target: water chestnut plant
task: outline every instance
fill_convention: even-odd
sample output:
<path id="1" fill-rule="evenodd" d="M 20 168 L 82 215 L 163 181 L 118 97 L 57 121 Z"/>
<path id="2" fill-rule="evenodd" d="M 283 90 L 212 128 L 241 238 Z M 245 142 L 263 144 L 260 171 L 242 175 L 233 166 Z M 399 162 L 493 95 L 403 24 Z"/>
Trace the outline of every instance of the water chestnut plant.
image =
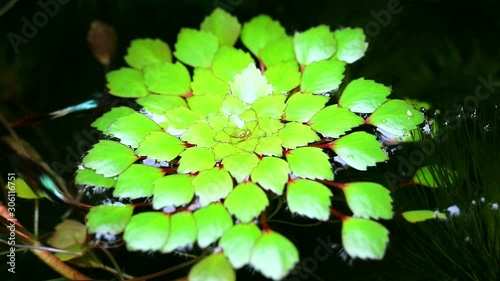
<path id="1" fill-rule="evenodd" d="M 289 35 L 280 23 L 265 15 L 260 15 L 241 25 L 237 19 L 223 10 L 217 9 L 201 23 L 199 29 L 182 28 L 173 47 L 158 39 L 137 39 L 132 42 L 125 57 L 128 66 L 110 72 L 107 77 L 109 91 L 113 96 L 134 99 L 139 108 L 122 106 L 114 108 L 91 124 L 105 136 L 87 152 L 76 174 L 76 184 L 109 191 L 110 196 L 89 210 L 86 221 L 89 233 L 101 238 L 122 234 L 128 250 L 168 253 L 196 246 L 209 253 L 189 271 L 189 280 L 235 280 L 235 269 L 249 266 L 268 278 L 276 280 L 284 278 L 299 260 L 298 248 L 287 238 L 271 228 L 267 221 L 271 199 L 282 198 L 291 213 L 320 221 L 338 218 L 342 221 L 342 245 L 352 258 L 383 259 L 388 241 L 388 230 L 376 220 L 393 218 L 392 201 L 388 188 L 373 182 L 336 182 L 330 158 L 334 155 L 354 169 L 364 171 L 389 158 L 375 134 L 360 127 L 372 126 L 382 133 L 403 137 L 424 121 L 423 115 L 411 105 L 401 100 L 389 99 L 390 88 L 367 78 L 344 81 L 345 66 L 360 60 L 369 46 L 361 28 L 348 28 L 332 31 L 328 26 L 322 25 Z M 351 213 L 345 214 L 331 207 L 332 189 L 341 189 Z"/>

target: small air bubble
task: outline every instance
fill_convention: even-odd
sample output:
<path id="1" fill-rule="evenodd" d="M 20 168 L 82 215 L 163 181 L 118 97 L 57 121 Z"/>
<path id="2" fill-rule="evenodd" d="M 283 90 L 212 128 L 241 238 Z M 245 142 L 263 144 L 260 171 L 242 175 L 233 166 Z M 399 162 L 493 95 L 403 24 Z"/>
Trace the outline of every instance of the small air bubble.
<path id="1" fill-rule="evenodd" d="M 388 120 L 384 119 L 380 121 L 383 123 L 386 123 L 387 121 Z"/>
<path id="2" fill-rule="evenodd" d="M 490 129 L 491 125 L 489 124 L 488 124 L 484 126 L 484 130 L 487 132 L 489 132 L 491 128 Z"/>

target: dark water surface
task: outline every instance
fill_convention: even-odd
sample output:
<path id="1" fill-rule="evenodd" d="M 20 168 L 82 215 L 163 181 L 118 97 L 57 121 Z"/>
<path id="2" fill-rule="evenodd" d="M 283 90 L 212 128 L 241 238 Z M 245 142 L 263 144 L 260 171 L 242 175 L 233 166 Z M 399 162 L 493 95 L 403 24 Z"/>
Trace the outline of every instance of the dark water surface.
<path id="1" fill-rule="evenodd" d="M 117 68 L 125 64 L 122 59 L 131 39 L 145 37 L 161 38 L 172 47 L 180 27 L 196 27 L 215 6 L 225 7 L 243 23 L 259 13 L 265 13 L 280 21 L 290 34 L 323 23 L 334 29 L 342 27 L 364 27 L 370 46 L 364 58 L 347 68 L 346 79 L 362 77 L 392 86 L 392 97 L 417 99 L 429 102 L 441 112 L 436 121 L 444 131 L 443 138 L 434 142 L 434 148 L 424 161 L 450 167 L 459 172 L 454 183 L 442 182 L 447 188 L 432 190 L 421 187 L 411 187 L 394 192 L 396 211 L 416 209 L 446 210 L 455 204 L 462 212 L 450 220 L 411 225 L 399 219 L 386 223 L 392 234 L 384 261 L 369 261 L 351 260 L 340 250 L 340 224 L 325 224 L 313 227 L 300 227 L 277 223 L 272 227 L 290 238 L 299 248 L 303 268 L 289 280 L 498 280 L 500 261 L 500 214 L 494 204 L 500 202 L 499 96 L 500 92 L 500 22 L 498 1 L 411 1 L 407 0 L 359 1 L 258 1 L 245 0 L 185 1 L 125 1 L 70 0 L 65 4 L 57 4 L 57 10 L 33 31 L 23 30 L 23 26 L 43 9 L 38 1 L 19 1 L 0 18 L 0 112 L 10 121 L 29 115 L 53 111 L 92 98 L 92 93 L 104 91 L 103 67 L 93 58 L 86 41 L 86 34 L 91 20 L 100 19 L 114 26 L 119 36 L 119 48 L 110 68 Z M 32 144 L 49 164 L 58 163 L 59 174 L 69 182 L 81 156 L 97 138 L 88 134 L 89 125 L 99 114 L 81 116 L 72 116 L 16 129 L 18 134 Z M 136 276 L 152 273 L 184 261 L 183 256 L 129 253 L 123 248 L 111 250 L 124 272 Z M 30 253 L 19 252 L 16 259 L 17 280 L 54 280 L 59 276 Z M 408 145 L 394 155 L 394 159 L 362 176 L 383 182 L 386 171 L 398 172 L 402 159 L 406 159 L 420 147 Z M 50 233 L 66 210 L 43 200 L 40 207 L 40 234 Z M 17 200 L 17 215 L 28 228 L 33 224 L 33 202 Z M 0 165 L 2 177 L 12 170 L 7 158 L 7 149 L 3 144 L 0 148 Z M 262 280 L 261 276 L 250 269 L 238 270 L 238 280 Z M 16 280 L 7 272 L 3 256 L 0 260 L 0 280 Z M 336 179 L 348 181 L 360 176 L 358 172 L 342 171 Z M 185 270 L 156 280 L 173 280 L 187 275 Z M 114 276 L 91 270 L 87 274 L 109 280 Z M 283 220 L 291 219 L 286 210 L 276 216 Z M 21 43 L 12 40 L 14 35 L 24 38 Z M 295 217 L 296 222 L 310 223 Z M 0 252 L 6 248 L 0 244 Z"/>

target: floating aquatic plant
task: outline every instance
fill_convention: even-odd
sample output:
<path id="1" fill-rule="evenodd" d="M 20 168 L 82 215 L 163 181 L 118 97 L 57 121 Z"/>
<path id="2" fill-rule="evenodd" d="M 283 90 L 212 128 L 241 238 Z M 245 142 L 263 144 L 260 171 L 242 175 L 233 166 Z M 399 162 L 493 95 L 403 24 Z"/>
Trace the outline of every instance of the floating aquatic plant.
<path id="1" fill-rule="evenodd" d="M 111 190 L 112 196 L 91 209 L 86 217 L 88 232 L 99 236 L 123 234 L 128 250 L 170 252 L 196 245 L 202 248 L 209 248 L 211 253 L 194 266 L 189 274 L 189 280 L 235 280 L 235 270 L 249 265 L 270 279 L 278 280 L 286 276 L 299 260 L 299 254 L 294 244 L 270 227 L 265 218 L 271 197 L 282 197 L 291 213 L 321 221 L 328 221 L 333 214 L 342 220 L 342 245 L 351 257 L 378 259 L 383 258 L 388 240 L 388 230 L 376 219 L 391 219 L 393 215 L 390 192 L 381 184 L 369 182 L 335 183 L 328 150 L 354 169 L 363 171 L 389 159 L 376 135 L 358 128 L 362 125 L 370 125 L 396 136 L 404 136 L 424 121 L 423 115 L 411 105 L 400 100 L 388 99 L 390 87 L 362 78 L 344 82 L 344 68 L 362 57 L 368 46 L 361 28 L 346 28 L 332 32 L 328 26 L 322 25 L 289 36 L 279 22 L 262 14 L 241 25 L 235 17 L 218 8 L 202 22 L 200 29 L 182 28 L 172 49 L 168 44 L 158 39 L 137 39 L 132 42 L 125 57 L 128 66 L 111 72 L 107 76 L 109 92 L 118 97 L 135 99 L 139 110 L 123 106 L 114 108 L 91 124 L 105 136 L 87 152 L 76 175 L 76 184 Z M 344 214 L 331 208 L 332 187 L 342 189 L 352 214 Z M 338 100 L 330 98 L 341 86 L 345 86 Z M 246 50 L 234 47 L 239 38 Z"/>

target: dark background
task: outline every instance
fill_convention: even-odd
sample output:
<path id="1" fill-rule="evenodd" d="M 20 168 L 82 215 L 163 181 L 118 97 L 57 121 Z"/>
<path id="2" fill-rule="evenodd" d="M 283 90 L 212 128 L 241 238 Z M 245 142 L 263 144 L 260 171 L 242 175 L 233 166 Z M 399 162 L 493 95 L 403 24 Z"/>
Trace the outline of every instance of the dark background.
<path id="1" fill-rule="evenodd" d="M 30 115 L 48 112 L 82 102 L 92 97 L 92 93 L 102 92 L 105 84 L 102 66 L 93 57 L 85 39 L 91 20 L 100 19 L 115 27 L 119 40 L 118 50 L 111 64 L 111 70 L 124 65 L 123 57 L 131 39 L 144 37 L 161 38 L 173 48 L 180 27 L 198 28 L 203 18 L 217 6 L 227 9 L 243 23 L 258 14 L 265 13 L 280 21 L 290 34 L 321 24 L 327 24 L 333 29 L 344 27 L 360 27 L 365 29 L 370 47 L 363 59 L 348 67 L 347 79 L 362 77 L 392 86 L 394 98 L 410 98 L 428 101 L 443 112 L 461 113 L 453 110 L 468 97 L 474 95 L 476 87 L 480 84 L 478 77 L 500 82 L 499 44 L 500 32 L 500 2 L 493 0 L 471 1 L 407 0 L 359 1 L 262 1 L 240 0 L 203 1 L 189 0 L 182 1 L 94 0 L 66 0 L 67 4 L 55 2 L 59 10 L 32 34 L 23 35 L 23 16 L 32 23 L 34 14 L 43 11 L 38 1 L 19 1 L 0 18 L 0 112 L 10 121 Z M 81 154 L 90 147 L 80 147 L 83 140 L 87 146 L 89 139 L 82 131 L 99 115 L 73 116 L 17 129 L 18 134 L 36 147 L 48 163 L 62 163 L 66 168 L 59 173 L 69 181 Z M 391 257 L 406 240 L 400 237 L 389 245 L 388 259 L 384 262 L 343 261 L 337 254 L 338 250 L 325 261 L 320 262 L 315 273 L 321 280 L 387 280 L 392 277 L 396 280 L 429 280 L 414 274 L 407 276 L 408 269 L 400 264 L 391 264 Z M 149 255 L 132 254 L 117 249 L 124 270 L 136 276 L 154 272 L 179 262 L 178 258 Z M 325 227 L 309 229 L 277 226 L 297 244 L 303 258 L 310 256 L 317 245 L 316 238 L 330 235 L 338 243 L 338 230 Z M 58 277 L 30 254 L 18 254 L 18 280 L 44 280 Z M 496 119 L 499 88 L 479 105 L 480 128 Z M 44 201 L 42 205 L 42 223 L 40 233 L 50 233 L 63 211 Z M 31 225 L 31 214 L 33 206 L 32 202 L 19 202 L 24 225 Z M 3 175 L 11 171 L 4 151 L 0 151 L 0 165 Z M 25 37 L 27 42 L 14 46 L 9 38 L 14 34 Z M 251 270 L 242 270 L 242 275 L 257 280 L 263 278 Z M 307 280 L 315 280 L 311 274 Z"/>

